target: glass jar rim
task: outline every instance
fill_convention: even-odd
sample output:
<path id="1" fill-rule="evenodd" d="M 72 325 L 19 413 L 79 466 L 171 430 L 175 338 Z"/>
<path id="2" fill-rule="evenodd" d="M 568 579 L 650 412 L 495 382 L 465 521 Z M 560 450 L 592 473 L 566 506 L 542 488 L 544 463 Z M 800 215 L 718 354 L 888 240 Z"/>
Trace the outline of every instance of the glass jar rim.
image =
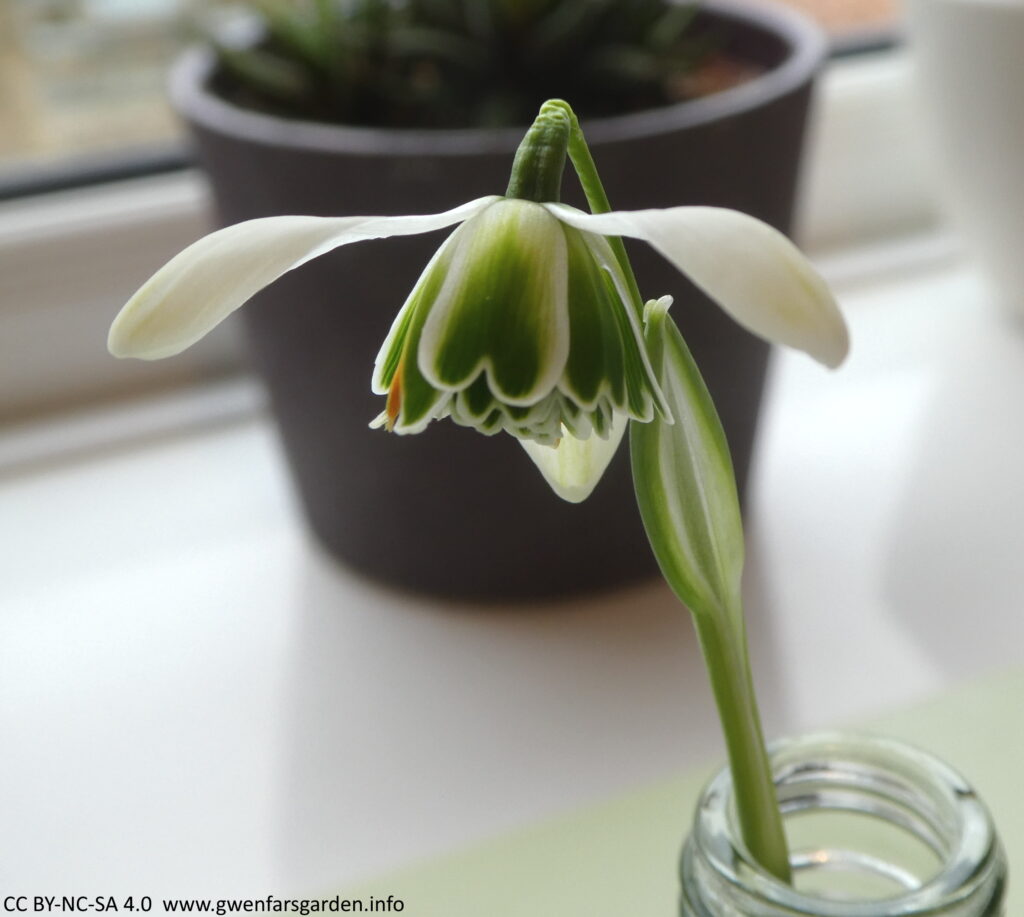
<path id="1" fill-rule="evenodd" d="M 935 842 L 930 844 L 941 861 L 938 871 L 918 886 L 888 898 L 862 901 L 835 901 L 806 894 L 778 880 L 755 861 L 740 838 L 732 802 L 732 781 L 728 767 L 719 772 L 705 788 L 696 810 L 692 838 L 699 838 L 700 852 L 713 872 L 734 888 L 744 887 L 755 899 L 779 908 L 781 913 L 814 915 L 818 917 L 876 917 L 883 902 L 890 913 L 910 916 L 936 913 L 936 903 L 969 899 L 989 882 L 998 857 L 999 842 L 988 810 L 959 772 L 928 752 L 902 741 L 864 734 L 828 732 L 779 740 L 768 747 L 784 817 L 804 808 L 787 804 L 787 786 L 798 785 L 815 771 L 811 763 L 817 759 L 847 766 L 851 778 L 861 769 L 886 776 L 886 791 L 906 806 L 914 796 L 932 807 L 933 819 L 926 819 L 934 832 Z"/>

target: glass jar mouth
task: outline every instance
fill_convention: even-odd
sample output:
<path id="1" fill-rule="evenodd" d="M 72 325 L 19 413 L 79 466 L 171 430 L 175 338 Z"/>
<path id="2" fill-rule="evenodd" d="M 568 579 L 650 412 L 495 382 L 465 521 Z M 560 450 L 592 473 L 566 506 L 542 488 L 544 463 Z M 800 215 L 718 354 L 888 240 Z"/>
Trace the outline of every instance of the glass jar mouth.
<path id="1" fill-rule="evenodd" d="M 1004 861 L 989 813 L 966 781 L 953 769 L 923 750 L 889 739 L 859 735 L 828 733 L 779 741 L 769 748 L 780 807 L 790 836 L 794 886 L 784 884 L 757 865 L 740 839 L 728 767 L 718 774 L 702 793 L 681 867 L 684 887 L 697 869 L 705 882 L 717 883 L 730 900 L 745 900 L 752 914 L 828 917 L 877 917 L 884 915 L 994 914 L 998 911 L 958 909 L 999 897 Z M 912 860 L 914 868 L 884 853 L 815 840 L 803 848 L 794 844 L 790 829 L 794 820 L 811 812 L 864 816 L 925 851 Z M 835 897 L 804 888 L 811 873 L 857 875 L 885 892 L 861 898 L 840 894 Z M 921 859 L 929 859 L 930 867 L 921 874 Z"/>

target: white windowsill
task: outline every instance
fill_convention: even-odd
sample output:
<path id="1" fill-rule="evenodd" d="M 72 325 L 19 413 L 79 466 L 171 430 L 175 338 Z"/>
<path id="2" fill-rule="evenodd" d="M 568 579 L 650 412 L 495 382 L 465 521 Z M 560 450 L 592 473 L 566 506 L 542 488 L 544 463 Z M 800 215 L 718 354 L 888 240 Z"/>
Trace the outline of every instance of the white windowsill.
<path id="1" fill-rule="evenodd" d="M 270 423 L 250 410 L 251 388 L 244 384 L 170 396 L 135 438 L 115 445 L 93 432 L 92 445 L 39 462 L 46 426 L 7 444 L 8 469 L 0 472 L 0 544 L 4 544 L 0 623 L 1 809 L 6 813 L 0 863 L 27 888 L 222 896 L 312 893 L 562 812 L 721 754 L 693 634 L 682 611 L 661 584 L 544 608 L 494 610 L 416 599 L 366 582 L 325 558 L 304 533 Z M 900 271 L 891 258 L 876 281 L 849 268 L 836 290 L 851 320 L 855 351 L 843 370 L 829 374 L 799 355 L 778 354 L 767 396 L 749 516 L 748 611 L 765 712 L 772 735 L 822 727 L 928 695 L 968 677 L 1018 660 L 1024 620 L 1015 610 L 1021 586 L 1015 536 L 1024 508 L 1024 492 L 1003 486 L 1024 461 L 1024 432 L 1001 393 L 1021 387 L 1020 342 L 969 268 L 926 247 Z"/>

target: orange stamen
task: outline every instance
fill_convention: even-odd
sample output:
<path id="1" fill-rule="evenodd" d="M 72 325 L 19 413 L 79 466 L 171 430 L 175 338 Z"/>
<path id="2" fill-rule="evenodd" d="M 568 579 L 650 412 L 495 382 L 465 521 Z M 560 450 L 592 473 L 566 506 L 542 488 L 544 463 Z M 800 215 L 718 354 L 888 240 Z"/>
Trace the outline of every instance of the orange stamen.
<path id="1" fill-rule="evenodd" d="M 387 418 L 385 428 L 388 432 L 392 432 L 400 412 L 401 406 L 402 377 L 404 365 L 404 361 L 402 361 L 396 370 L 389 389 L 386 404 L 386 414 Z"/>

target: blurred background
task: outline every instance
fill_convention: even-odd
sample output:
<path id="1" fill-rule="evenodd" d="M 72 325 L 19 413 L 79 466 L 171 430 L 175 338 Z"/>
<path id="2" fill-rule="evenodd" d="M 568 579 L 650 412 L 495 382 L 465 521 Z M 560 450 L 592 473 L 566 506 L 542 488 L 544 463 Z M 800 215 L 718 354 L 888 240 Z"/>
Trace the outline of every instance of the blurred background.
<path id="1" fill-rule="evenodd" d="M 193 0 L 0 0 L 0 732 L 6 739 L 0 771 L 0 884 L 16 877 L 32 893 L 247 894 L 330 891 L 567 813 L 722 758 L 719 734 L 690 620 L 658 579 L 565 600 L 487 604 L 418 596 L 339 564 L 310 537 L 263 390 L 232 321 L 174 361 L 114 361 L 105 350 L 105 331 L 121 304 L 156 268 L 211 227 L 214 198 L 164 97 L 168 64 L 200 29 L 239 18 L 239 3 Z M 966 21 L 911 19 L 898 0 L 789 0 L 824 25 L 832 51 L 816 84 L 799 185 L 797 239 L 831 284 L 852 328 L 852 358 L 834 374 L 789 351 L 772 354 L 754 444 L 746 508 L 748 618 L 767 731 L 774 736 L 859 723 L 924 700 L 938 704 L 968 681 L 1020 663 L 1024 430 L 1014 396 L 1024 389 L 1019 310 L 992 293 L 994 272 L 972 258 L 960 224 L 943 212 L 951 189 L 983 202 L 984 217 L 1024 215 L 1023 134 L 977 143 L 986 126 L 1010 124 L 1018 103 L 1024 5 L 964 0 L 919 5 L 962 10 Z M 1018 771 L 1002 772 L 1024 730 L 988 719 L 999 706 L 971 696 L 922 719 L 936 726 L 919 739 L 977 774 L 1008 839 L 1024 850 Z M 925 132 L 906 38 L 933 37 L 932 94 L 975 122 L 948 121 L 948 143 Z M 689 809 L 662 810 L 665 831 L 649 864 L 665 906 L 606 912 L 668 915 L 677 896 L 674 861 Z M 576 880 L 589 856 L 558 836 L 564 861 L 541 864 L 577 893 L 600 894 L 619 879 Z M 502 854 L 496 868 L 520 896 L 540 882 Z M 763 190 L 747 146 L 727 183 Z M 1008 68 L 989 88 L 964 76 L 989 74 L 999 36 Z M 656 192 L 686 170 L 635 168 Z M 573 914 L 569 909 L 516 911 L 511 892 L 507 910 L 479 906 L 468 914 Z M 960 167 L 942 176 L 935 160 L 962 140 Z M 1024 232 L 995 221 L 995 235 L 1011 241 L 1014 269 Z M 366 271 L 351 272 L 343 290 L 362 306 Z M 1016 27 L 976 14 L 993 7 L 1016 9 Z M 287 212 L 314 212 L 321 186 L 295 168 L 313 206 Z M 238 171 L 243 204 L 264 176 Z M 356 386 L 363 392 L 373 352 L 362 348 Z M 970 174 L 999 176 L 994 187 L 971 192 Z M 974 721 L 996 748 L 957 733 Z M 457 911 L 413 907 L 408 914 L 450 917 Z M 989 696 L 1020 697 L 1023 679 Z M 388 262 L 384 280 L 406 283 Z"/>
<path id="2" fill-rule="evenodd" d="M 230 0 L 0 0 L 0 199 L 22 193 L 70 186 L 83 181 L 176 167 L 185 159 L 180 144 L 181 130 L 165 101 L 164 86 L 167 66 L 179 49 L 203 27 L 246 15 L 241 5 Z M 867 50 L 896 39 L 901 23 L 900 0 L 787 0 L 823 24 L 840 52 Z"/>

